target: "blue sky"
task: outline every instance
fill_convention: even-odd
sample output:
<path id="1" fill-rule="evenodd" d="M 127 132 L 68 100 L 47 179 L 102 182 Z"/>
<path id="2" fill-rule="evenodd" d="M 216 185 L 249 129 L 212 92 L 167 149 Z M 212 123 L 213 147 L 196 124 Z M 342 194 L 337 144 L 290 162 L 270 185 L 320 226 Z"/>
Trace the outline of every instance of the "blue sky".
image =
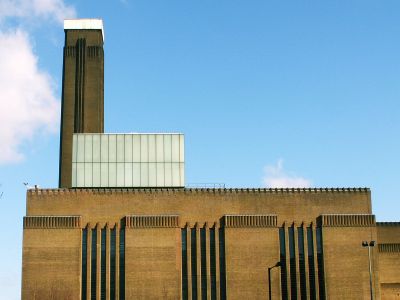
<path id="1" fill-rule="evenodd" d="M 400 208 L 398 202 L 400 138 L 400 84 L 400 25 L 398 1 L 244 1 L 126 1 L 0 0 L 0 190 L 1 216 L 5 246 L 0 247 L 0 285 L 4 299 L 18 299 L 21 267 L 22 218 L 25 213 L 25 182 L 43 187 L 56 187 L 58 180 L 59 114 L 61 88 L 62 50 L 64 39 L 62 21 L 64 17 L 103 18 L 105 27 L 105 126 L 107 132 L 184 132 L 186 140 L 186 183 L 223 183 L 228 187 L 297 186 L 328 187 L 371 187 L 373 210 L 380 221 L 398 221 Z"/>

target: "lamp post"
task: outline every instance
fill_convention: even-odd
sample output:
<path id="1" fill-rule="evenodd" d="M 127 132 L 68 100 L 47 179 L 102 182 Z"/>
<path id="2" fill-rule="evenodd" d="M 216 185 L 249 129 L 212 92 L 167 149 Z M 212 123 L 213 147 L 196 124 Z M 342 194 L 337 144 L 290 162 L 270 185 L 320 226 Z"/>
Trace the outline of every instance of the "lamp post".
<path id="1" fill-rule="evenodd" d="M 281 266 L 281 262 L 277 262 L 274 266 L 270 267 L 268 267 L 268 277 L 269 293 L 269 300 L 272 300 L 272 296 L 271 279 L 271 270 L 276 267 L 280 267 Z"/>
<path id="2" fill-rule="evenodd" d="M 368 251 L 369 269 L 369 274 L 370 290 L 370 294 L 371 300 L 374 300 L 373 290 L 372 275 L 371 255 L 371 248 L 375 246 L 375 241 L 369 241 L 371 242 L 363 241 L 362 243 L 362 247 L 368 247 Z"/>

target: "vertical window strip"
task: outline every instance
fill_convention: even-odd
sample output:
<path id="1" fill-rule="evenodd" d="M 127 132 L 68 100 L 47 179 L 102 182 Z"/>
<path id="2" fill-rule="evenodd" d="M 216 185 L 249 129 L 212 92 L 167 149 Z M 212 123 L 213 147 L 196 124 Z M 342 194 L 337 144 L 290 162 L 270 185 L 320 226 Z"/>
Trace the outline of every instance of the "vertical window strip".
<path id="1" fill-rule="evenodd" d="M 201 291 L 202 291 L 201 295 L 203 300 L 207 300 L 207 259 L 206 254 L 207 256 L 206 245 L 206 229 L 201 227 L 200 232 L 200 238 L 201 266 Z"/>
<path id="2" fill-rule="evenodd" d="M 120 234 L 120 243 L 119 247 L 120 255 L 119 264 L 120 268 L 119 272 L 119 288 L 120 300 L 125 300 L 125 229 L 121 227 Z"/>
<path id="3" fill-rule="evenodd" d="M 295 300 L 297 299 L 297 295 L 296 274 L 296 265 L 295 248 L 295 244 L 294 246 L 295 241 L 294 236 L 294 227 L 290 227 L 288 228 L 289 238 L 289 245 L 290 265 L 290 271 L 291 291 L 291 299 Z"/>
<path id="4" fill-rule="evenodd" d="M 324 273 L 323 252 L 322 229 L 319 226 L 316 229 L 317 249 L 317 253 L 318 273 L 319 293 L 320 300 L 321 299 L 326 299 L 325 292 L 325 284 Z"/>
<path id="5" fill-rule="evenodd" d="M 91 298 L 92 300 L 96 300 L 96 288 L 97 260 L 97 231 L 96 229 L 92 229 L 92 236 L 91 255 Z"/>
<path id="6" fill-rule="evenodd" d="M 82 229 L 82 264 L 81 279 L 82 285 L 81 292 L 81 298 L 82 300 L 86 300 L 87 292 L 87 228 Z"/>
<path id="7" fill-rule="evenodd" d="M 110 232 L 110 298 L 111 300 L 115 300 L 115 286 L 116 266 L 116 228 L 114 227 Z"/>
<path id="8" fill-rule="evenodd" d="M 305 266 L 304 245 L 304 232 L 303 227 L 298 227 L 298 237 L 299 265 L 300 271 L 299 269 L 300 279 L 300 285 L 301 299 L 307 299 L 306 284 L 306 273 Z"/>
<path id="9" fill-rule="evenodd" d="M 285 227 L 280 227 L 279 230 L 280 251 L 281 272 L 281 289 L 282 299 L 284 300 L 288 299 L 287 288 L 287 271 L 286 252 L 285 231 Z"/>
<path id="10" fill-rule="evenodd" d="M 210 265 L 211 285 L 211 298 L 212 300 L 216 300 L 217 299 L 216 288 L 216 254 L 215 235 L 215 228 L 210 228 L 210 235 L 209 233 L 210 239 Z"/>
<path id="11" fill-rule="evenodd" d="M 182 250 L 182 299 L 184 300 L 188 300 L 188 276 L 187 255 L 187 230 L 188 229 L 185 228 L 181 229 Z"/>
<path id="12" fill-rule="evenodd" d="M 224 228 L 220 228 L 219 231 L 219 251 L 220 271 L 220 299 L 222 300 L 226 300 L 226 273 L 225 252 L 225 241 Z"/>
<path id="13" fill-rule="evenodd" d="M 314 247 L 313 234 L 312 227 L 307 227 L 307 240 L 308 256 L 309 278 L 310 296 L 310 300 L 316 300 L 316 296 L 315 275 L 314 254 Z"/>
<path id="14" fill-rule="evenodd" d="M 192 298 L 193 300 L 197 300 L 197 256 L 196 237 L 196 228 L 192 228 L 190 229 L 191 235 L 191 265 L 192 279 L 191 277 L 192 285 Z"/>
<path id="15" fill-rule="evenodd" d="M 101 300 L 105 300 L 106 298 L 106 229 L 101 229 L 101 276 Z"/>

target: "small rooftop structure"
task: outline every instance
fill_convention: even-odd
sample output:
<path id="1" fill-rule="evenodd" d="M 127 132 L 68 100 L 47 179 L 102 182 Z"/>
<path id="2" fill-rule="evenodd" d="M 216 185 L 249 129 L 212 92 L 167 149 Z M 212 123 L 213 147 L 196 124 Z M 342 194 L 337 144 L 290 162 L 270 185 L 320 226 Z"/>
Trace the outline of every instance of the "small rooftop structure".
<path id="1" fill-rule="evenodd" d="M 64 30 L 101 30 L 102 34 L 103 40 L 105 39 L 103 25 L 103 20 L 101 19 L 68 19 L 64 20 Z"/>

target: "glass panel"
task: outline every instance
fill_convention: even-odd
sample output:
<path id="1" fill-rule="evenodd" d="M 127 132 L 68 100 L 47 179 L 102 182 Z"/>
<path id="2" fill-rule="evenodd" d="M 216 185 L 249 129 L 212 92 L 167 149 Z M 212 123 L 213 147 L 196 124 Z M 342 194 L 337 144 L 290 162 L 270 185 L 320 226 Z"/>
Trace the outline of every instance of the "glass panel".
<path id="1" fill-rule="evenodd" d="M 156 170 L 157 178 L 157 185 L 158 187 L 162 187 L 165 186 L 164 179 L 164 163 L 157 163 L 157 172 Z"/>
<path id="2" fill-rule="evenodd" d="M 146 135 L 140 135 L 141 139 L 141 159 L 140 157 L 141 162 L 148 162 L 148 136 Z"/>
<path id="3" fill-rule="evenodd" d="M 73 134 L 73 143 L 72 158 L 72 162 L 76 162 L 77 160 L 77 153 L 76 153 L 78 145 L 77 144 L 77 135 L 75 134 Z"/>
<path id="4" fill-rule="evenodd" d="M 96 134 L 92 136 L 93 142 L 93 162 L 100 162 L 100 135 L 98 134 Z"/>
<path id="5" fill-rule="evenodd" d="M 206 229 L 204 228 L 200 228 L 200 251 L 201 271 L 201 286 L 202 298 L 203 300 L 207 300 L 207 260 L 206 239 Z"/>
<path id="6" fill-rule="evenodd" d="M 303 227 L 299 227 L 297 228 L 298 238 L 298 251 L 299 263 L 300 283 L 300 289 L 301 299 L 307 299 L 306 282 L 305 265 L 305 261 L 304 248 L 305 250 L 304 243 L 304 232 Z"/>
<path id="7" fill-rule="evenodd" d="M 82 258 L 82 268 L 81 272 L 82 276 L 81 286 L 82 286 L 81 294 L 81 298 L 82 300 L 86 300 L 87 298 L 87 250 L 87 230 L 86 228 L 82 230 L 82 254 L 81 252 Z"/>
<path id="8" fill-rule="evenodd" d="M 84 175 L 84 163 L 78 163 L 76 164 L 77 170 L 77 179 L 76 186 L 79 187 L 84 187 L 85 180 Z"/>
<path id="9" fill-rule="evenodd" d="M 115 226 L 112 230 L 111 228 L 110 237 L 110 298 L 111 300 L 115 300 L 115 287 L 116 267 L 116 230 Z"/>
<path id="10" fill-rule="evenodd" d="M 156 158 L 157 162 L 163 162 L 164 160 L 164 149 L 163 151 L 164 146 L 164 142 L 163 135 L 159 134 L 157 135 L 156 136 Z"/>
<path id="11" fill-rule="evenodd" d="M 282 299 L 288 299 L 287 280 L 287 274 L 286 253 L 286 246 L 285 233 L 285 229 L 286 228 L 283 227 L 279 228 L 280 251 L 281 273 L 281 289 Z"/>
<path id="12" fill-rule="evenodd" d="M 133 145 L 132 160 L 134 162 L 140 162 L 140 135 L 135 134 L 135 135 L 132 136 L 133 141 Z"/>
<path id="13" fill-rule="evenodd" d="M 92 163 L 85 163 L 85 185 L 83 186 L 88 187 L 92 187 Z"/>
<path id="14" fill-rule="evenodd" d="M 180 136 L 180 162 L 184 162 L 184 136 L 182 133 Z"/>
<path id="15" fill-rule="evenodd" d="M 141 186 L 145 187 L 149 185 L 149 180 L 148 175 L 149 177 L 148 170 L 148 163 L 141 163 L 141 170 L 140 177 L 141 181 L 140 182 L 140 186 Z"/>
<path id="16" fill-rule="evenodd" d="M 190 229 L 191 235 L 191 261 L 192 281 L 192 293 L 193 299 L 197 299 L 197 255 L 196 236 L 196 228 L 192 228 Z"/>
<path id="17" fill-rule="evenodd" d="M 156 148 L 155 135 L 148 135 L 148 142 L 149 158 L 149 162 L 156 162 Z"/>
<path id="18" fill-rule="evenodd" d="M 179 153 L 180 149 L 179 144 L 179 135 L 172 135 L 172 162 L 179 162 Z"/>
<path id="19" fill-rule="evenodd" d="M 297 300 L 297 287 L 296 283 L 297 279 L 296 270 L 295 246 L 294 230 L 293 226 L 288 228 L 289 240 L 289 245 L 290 265 L 290 270 L 291 290 L 291 298 L 295 300 L 296 298 Z"/>
<path id="20" fill-rule="evenodd" d="M 125 300 L 125 229 L 121 228 L 120 233 L 119 258 L 119 279 L 120 277 L 119 286 L 120 295 L 119 300 Z"/>
<path id="21" fill-rule="evenodd" d="M 307 245 L 308 253 L 309 273 L 309 277 L 310 295 L 310 299 L 312 300 L 316 300 L 316 294 L 315 277 L 315 273 L 314 252 L 314 245 L 312 227 L 307 227 Z"/>
<path id="22" fill-rule="evenodd" d="M 125 166 L 124 168 L 124 163 L 117 163 L 117 186 L 119 187 L 123 187 L 125 182 L 124 176 Z"/>
<path id="23" fill-rule="evenodd" d="M 117 141 L 117 162 L 124 162 L 124 147 L 125 149 L 124 140 L 124 135 L 120 134 L 118 135 L 116 135 Z"/>
<path id="24" fill-rule="evenodd" d="M 100 163 L 93 163 L 93 180 L 92 187 L 100 187 Z"/>
<path id="25" fill-rule="evenodd" d="M 132 185 L 132 163 L 126 163 L 124 164 L 125 172 L 125 181 L 124 186 L 127 187 L 131 187 Z"/>
<path id="26" fill-rule="evenodd" d="M 116 162 L 116 135 L 112 134 L 113 135 L 109 135 L 109 162 Z"/>
<path id="27" fill-rule="evenodd" d="M 92 238 L 91 253 L 91 298 L 92 300 L 96 300 L 96 289 L 97 261 L 97 232 L 96 228 L 91 230 L 92 234 Z"/>
<path id="28" fill-rule="evenodd" d="M 211 287 L 211 300 L 215 300 L 217 299 L 217 295 L 216 286 L 217 286 L 216 279 L 216 255 L 215 234 L 215 228 L 210 228 L 209 232 L 210 246 L 210 267 Z"/>
<path id="29" fill-rule="evenodd" d="M 137 187 L 141 186 L 140 185 L 140 163 L 133 163 L 132 166 L 132 186 Z"/>
<path id="30" fill-rule="evenodd" d="M 164 180 L 166 188 L 167 187 L 171 187 L 172 185 L 172 170 L 171 163 L 165 163 L 164 165 L 165 173 L 164 171 L 165 176 Z"/>
<path id="31" fill-rule="evenodd" d="M 172 146 L 171 135 L 164 135 L 164 156 L 165 162 L 171 162 L 172 158 L 171 152 L 172 148 Z"/>
<path id="32" fill-rule="evenodd" d="M 108 152 L 109 154 L 108 147 L 108 135 L 103 134 L 103 135 L 99 136 L 101 137 L 101 162 L 108 162 Z"/>
<path id="33" fill-rule="evenodd" d="M 125 134 L 125 162 L 132 162 L 132 135 L 127 134 L 126 136 Z"/>
<path id="34" fill-rule="evenodd" d="M 101 300 L 106 300 L 106 229 L 101 229 L 101 268 L 100 266 L 101 272 L 101 294 L 100 296 Z"/>
<path id="35" fill-rule="evenodd" d="M 181 229 L 181 239 L 182 245 L 181 243 L 182 255 L 182 260 L 181 264 L 182 268 L 182 299 L 184 300 L 188 300 L 188 284 L 187 255 L 187 232 L 186 228 L 182 228 L 184 229 Z"/>
<path id="36" fill-rule="evenodd" d="M 78 144 L 77 151 L 77 162 L 84 162 L 84 135 L 80 134 L 78 135 L 77 136 L 77 142 L 78 140 L 77 146 Z"/>
<path id="37" fill-rule="evenodd" d="M 108 185 L 108 163 L 101 163 L 101 187 L 107 187 Z"/>
<path id="38" fill-rule="evenodd" d="M 180 164 L 180 186 L 183 186 L 181 187 L 185 186 L 185 179 L 184 175 L 185 177 L 184 163 L 180 163 L 179 166 Z"/>
<path id="39" fill-rule="evenodd" d="M 77 183 L 77 176 L 76 171 L 77 173 L 77 168 L 76 163 L 72 163 L 72 187 L 76 187 Z"/>
<path id="40" fill-rule="evenodd" d="M 179 163 L 172 163 L 172 186 L 180 186 L 180 176 Z"/>
<path id="41" fill-rule="evenodd" d="M 226 272 L 225 251 L 225 237 L 224 228 L 219 228 L 219 252 L 220 272 L 220 299 L 227 299 L 226 290 Z"/>
<path id="42" fill-rule="evenodd" d="M 109 166 L 109 171 L 108 173 L 109 177 L 108 184 L 109 182 L 109 187 L 115 187 L 117 186 L 116 169 L 116 163 L 109 163 L 108 168 Z"/>
<path id="43" fill-rule="evenodd" d="M 92 162 L 92 136 L 87 134 L 84 135 L 85 139 L 85 156 L 84 161 L 87 162 Z"/>
<path id="44" fill-rule="evenodd" d="M 149 163 L 149 186 L 151 187 L 155 187 L 157 186 L 156 169 L 156 163 Z"/>

